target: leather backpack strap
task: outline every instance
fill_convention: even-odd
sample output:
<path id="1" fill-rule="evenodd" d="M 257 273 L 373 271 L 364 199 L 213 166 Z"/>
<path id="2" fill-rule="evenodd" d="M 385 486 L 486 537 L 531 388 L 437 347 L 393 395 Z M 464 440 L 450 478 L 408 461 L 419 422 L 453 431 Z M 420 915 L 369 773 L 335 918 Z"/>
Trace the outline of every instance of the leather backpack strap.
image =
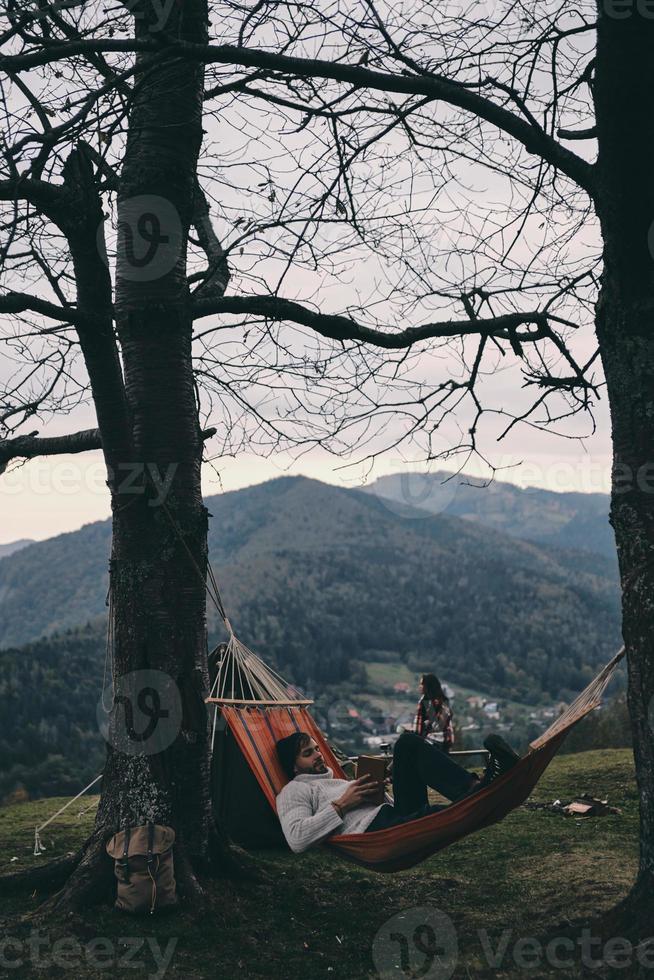
<path id="1" fill-rule="evenodd" d="M 125 832 L 123 855 L 122 863 L 124 870 L 126 880 L 129 880 L 129 864 L 128 855 L 131 832 L 131 828 L 127 825 Z"/>
<path id="2" fill-rule="evenodd" d="M 154 840 L 154 823 L 148 820 L 147 866 L 149 875 L 152 882 L 151 897 L 150 914 L 153 914 L 156 905 L 157 891 L 157 885 L 155 876 L 158 870 L 158 855 L 155 863 L 153 852 Z"/>

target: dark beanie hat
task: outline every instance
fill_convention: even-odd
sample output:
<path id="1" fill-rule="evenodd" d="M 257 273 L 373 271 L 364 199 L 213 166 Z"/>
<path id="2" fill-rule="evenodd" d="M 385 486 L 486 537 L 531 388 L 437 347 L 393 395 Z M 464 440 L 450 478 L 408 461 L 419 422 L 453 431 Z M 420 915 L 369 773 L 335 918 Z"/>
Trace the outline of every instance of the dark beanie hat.
<path id="1" fill-rule="evenodd" d="M 304 740 L 310 738 L 305 732 L 295 732 L 290 735 L 281 739 L 276 742 L 276 749 L 281 766 L 288 778 L 291 780 L 295 777 L 295 761 L 300 750 L 301 745 Z"/>

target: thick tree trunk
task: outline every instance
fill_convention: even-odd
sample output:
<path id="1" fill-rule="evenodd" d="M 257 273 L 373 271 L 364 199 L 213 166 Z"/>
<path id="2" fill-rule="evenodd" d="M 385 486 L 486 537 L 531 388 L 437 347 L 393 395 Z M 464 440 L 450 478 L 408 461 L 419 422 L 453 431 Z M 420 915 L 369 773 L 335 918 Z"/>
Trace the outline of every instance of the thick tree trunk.
<path id="1" fill-rule="evenodd" d="M 607 6 L 600 3 L 595 81 L 598 141 L 599 215 L 603 230 L 605 267 L 597 315 L 597 328 L 610 403 L 614 452 L 611 513 L 618 551 L 622 589 L 623 629 L 628 661 L 628 697 L 633 729 L 635 761 L 641 808 L 641 844 L 639 874 L 631 900 L 626 904 L 631 918 L 650 924 L 654 902 L 654 329 L 654 257 L 652 252 L 654 211 L 654 126 L 650 109 L 654 80 L 654 21 L 642 5 L 633 5 L 626 16 L 613 17 Z"/>
<path id="2" fill-rule="evenodd" d="M 619 344 L 610 343 L 616 323 L 625 328 L 635 318 L 641 319 L 643 314 L 610 280 L 611 272 L 607 270 L 598 316 L 598 332 L 602 338 L 603 356 L 611 409 L 614 451 L 611 520 L 616 535 L 622 591 L 623 635 L 627 651 L 628 675 L 628 700 L 632 724 L 637 781 L 640 793 L 641 841 L 639 873 L 636 889 L 638 912 L 651 921 L 654 902 L 654 647 L 654 339 L 623 336 Z"/>
<path id="3" fill-rule="evenodd" d="M 149 819 L 172 825 L 191 853 L 200 857 L 206 852 L 210 821 L 209 798 L 209 753 L 207 716 L 203 698 L 207 691 L 205 597 L 202 576 L 206 563 L 206 512 L 200 503 L 183 505 L 171 496 L 164 506 L 146 512 L 147 504 L 135 497 L 135 505 L 124 513 L 114 512 L 114 532 L 111 577 L 115 613 L 114 702 L 102 796 L 97 819 L 112 828 Z M 183 545 L 167 517 L 172 518 L 184 539 Z"/>
<path id="4" fill-rule="evenodd" d="M 125 469 L 128 484 L 134 476 L 138 494 L 123 485 L 114 497 L 112 579 L 115 620 L 115 680 L 119 690 L 134 671 L 161 671 L 163 688 L 152 685 L 162 702 L 158 705 L 143 693 L 138 679 L 126 696 L 145 699 L 146 710 L 168 711 L 168 719 L 153 720 L 153 746 L 133 741 L 126 729 L 128 704 L 116 705 L 115 736 L 126 744 L 109 752 L 98 819 L 113 827 L 148 818 L 172 825 L 190 854 L 200 858 L 207 853 L 210 818 L 207 722 L 203 699 L 207 683 L 204 575 L 207 557 L 207 514 L 202 504 L 200 477 L 202 447 L 191 361 L 192 324 L 186 280 L 186 244 L 192 213 L 197 159 L 202 139 L 203 65 L 176 61 L 137 73 L 118 203 L 119 240 L 116 293 L 117 320 L 132 427 L 134 459 L 144 471 Z M 206 42 L 208 22 L 205 0 L 187 0 L 171 9 L 167 31 L 188 41 Z M 155 491 L 152 475 L 171 481 L 169 491 Z M 136 34 L 150 35 L 147 18 L 136 18 Z"/>
<path id="5" fill-rule="evenodd" d="M 177 60 L 153 67 L 140 55 L 118 198 L 119 235 L 115 303 L 131 435 L 129 458 L 112 460 L 113 533 L 111 579 L 114 616 L 114 702 L 108 725 L 108 752 L 94 837 L 64 896 L 87 891 L 90 878 L 102 864 L 100 845 L 117 829 L 149 820 L 173 826 L 177 835 L 177 865 L 188 895 L 198 897 L 191 869 L 207 862 L 212 834 L 209 782 L 209 735 L 204 697 L 207 692 L 205 574 L 207 558 L 207 512 L 202 503 L 200 476 L 202 445 L 191 360 L 192 325 L 186 275 L 186 244 L 192 213 L 197 159 L 202 139 L 203 65 Z M 208 18 L 205 0 L 186 0 L 171 7 L 165 30 L 188 41 L 207 42 Z M 135 19 L 136 35 L 151 37 L 146 6 Z"/>

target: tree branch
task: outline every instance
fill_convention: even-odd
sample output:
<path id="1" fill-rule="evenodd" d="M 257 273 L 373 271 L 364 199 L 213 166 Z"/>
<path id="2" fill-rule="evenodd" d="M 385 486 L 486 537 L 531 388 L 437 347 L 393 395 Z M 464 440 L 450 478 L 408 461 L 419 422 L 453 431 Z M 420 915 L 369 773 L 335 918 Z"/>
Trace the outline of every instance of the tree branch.
<path id="1" fill-rule="evenodd" d="M 196 176 L 195 185 L 193 211 L 191 221 L 196 230 L 199 242 L 207 258 L 208 266 L 201 283 L 195 291 L 195 297 L 223 296 L 230 280 L 230 271 L 226 255 L 221 243 L 216 234 L 211 221 L 209 205 L 199 181 Z"/>
<path id="2" fill-rule="evenodd" d="M 303 77 L 325 78 L 379 91 L 426 96 L 436 101 L 442 101 L 468 111 L 514 137 L 531 153 L 542 158 L 568 176 L 592 195 L 595 188 L 595 173 L 594 166 L 570 151 L 545 131 L 459 82 L 432 73 L 395 75 L 391 73 L 371 70 L 362 65 L 352 65 L 315 59 L 283 55 L 261 50 L 243 48 L 227 45 L 209 46 L 169 38 L 166 45 L 160 40 L 121 40 L 81 41 L 50 44 L 45 50 L 0 58 L 0 69 L 19 71 L 75 55 L 104 51 L 131 52 L 135 51 L 156 52 L 174 57 L 184 56 L 208 63 L 233 64 Z"/>
<path id="3" fill-rule="evenodd" d="M 104 225 L 105 217 L 100 193 L 93 168 L 93 157 L 86 142 L 81 139 L 67 157 L 62 168 L 65 186 L 77 204 L 75 218 L 67 232 L 77 288 L 77 305 L 84 318 L 77 324 L 77 332 L 91 386 L 98 422 L 102 435 L 102 446 L 111 479 L 117 463 L 130 461 L 133 446 L 131 420 L 120 359 L 113 326 L 112 282 L 108 266 L 105 260 Z"/>
<path id="4" fill-rule="evenodd" d="M 8 180 L 0 180 L 0 201 L 27 201 L 49 217 L 60 227 L 65 220 L 65 216 L 74 202 L 65 186 L 52 184 L 48 182 L 19 176 Z"/>
<path id="5" fill-rule="evenodd" d="M 12 291 L 0 295 L 0 313 L 19 313 L 29 310 L 59 321 L 74 324 L 78 324 L 87 318 L 74 307 L 63 307 L 30 294 Z"/>
<path id="6" fill-rule="evenodd" d="M 62 436 L 41 438 L 36 432 L 6 440 L 0 442 L 0 475 L 4 473 L 10 461 L 17 458 L 30 459 L 41 456 L 72 454 L 102 449 L 102 442 L 99 428 L 80 431 Z M 217 433 L 217 428 L 209 428 L 201 432 L 201 437 L 204 442 Z"/>
<path id="7" fill-rule="evenodd" d="M 597 136 L 597 130 L 595 126 L 584 129 L 576 130 L 571 130 L 560 128 L 557 131 L 559 137 L 563 139 L 572 140 L 580 140 L 595 139 Z"/>
<path id="8" fill-rule="evenodd" d="M 102 446 L 99 429 L 88 429 L 62 436 L 46 438 L 39 438 L 36 433 L 18 437 L 0 442 L 0 474 L 5 471 L 8 463 L 15 458 L 31 459 L 38 456 L 72 454 L 101 449 Z"/>
<path id="9" fill-rule="evenodd" d="M 296 302 L 272 296 L 228 296 L 221 299 L 197 300 L 193 307 L 194 318 L 198 319 L 208 315 L 221 313 L 260 316 L 277 321 L 288 320 L 308 327 L 325 337 L 341 341 L 352 341 L 369 344 L 388 349 L 402 349 L 410 347 L 419 341 L 436 338 L 445 338 L 463 335 L 484 335 L 517 342 L 529 342 L 549 337 L 550 333 L 545 314 L 540 312 L 524 313 L 511 313 L 485 319 L 434 322 L 393 332 L 388 332 L 367 327 L 344 315 L 331 315 L 316 312 Z M 525 333 L 517 334 L 517 327 L 534 323 L 538 329 Z"/>
<path id="10" fill-rule="evenodd" d="M 538 128 L 459 82 L 430 73 L 418 75 L 405 74 L 399 75 L 371 70 L 364 67 L 282 55 L 261 51 L 242 49 L 226 46 L 210 47 L 204 63 L 219 62 L 267 69 L 307 77 L 329 78 L 361 87 L 387 92 L 421 95 L 467 110 L 513 136 L 530 152 L 541 157 L 565 173 L 591 194 L 595 183 L 593 166 L 564 147 L 542 129 Z M 182 43 L 181 48 L 185 51 L 189 46 Z"/>

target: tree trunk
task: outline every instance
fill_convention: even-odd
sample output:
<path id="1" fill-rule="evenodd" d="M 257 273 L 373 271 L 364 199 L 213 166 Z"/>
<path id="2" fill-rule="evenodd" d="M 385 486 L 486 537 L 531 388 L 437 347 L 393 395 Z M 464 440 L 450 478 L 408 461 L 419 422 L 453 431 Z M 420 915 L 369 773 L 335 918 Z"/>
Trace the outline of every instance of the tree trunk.
<path id="1" fill-rule="evenodd" d="M 208 860 L 211 836 L 209 733 L 204 697 L 208 692 L 205 577 L 207 558 L 207 513 L 201 495 L 202 442 L 191 360 L 192 328 L 186 270 L 186 244 L 191 220 L 197 160 L 202 140 L 203 64 L 176 60 L 148 67 L 148 56 L 139 56 L 118 198 L 118 243 L 115 304 L 131 436 L 130 457 L 116 462 L 109 482 L 112 489 L 113 528 L 111 578 L 114 619 L 114 704 L 107 722 L 108 750 L 95 833 L 65 895 L 88 892 L 95 868 L 111 869 L 98 846 L 120 828 L 150 820 L 174 827 L 177 837 L 177 865 L 189 893 L 196 891 L 190 868 Z M 166 29 L 173 36 L 200 43 L 207 41 L 208 19 L 205 0 L 186 0 L 171 7 Z M 135 18 L 136 37 L 152 37 L 146 6 Z"/>
<path id="2" fill-rule="evenodd" d="M 98 819 L 113 827 L 148 818 L 172 825 L 191 855 L 206 856 L 210 822 L 208 733 L 203 695 L 207 687 L 205 593 L 207 550 L 207 515 L 200 492 L 202 445 L 194 386 L 191 353 L 192 330 L 186 272 L 186 244 L 191 220 L 197 160 L 202 140 L 203 65 L 176 61 L 137 72 L 118 202 L 119 237 L 116 292 L 117 327 L 122 350 L 127 398 L 131 417 L 135 466 L 125 467 L 125 480 L 115 496 L 113 514 L 112 581 L 115 616 L 115 684 L 129 687 L 127 698 L 145 698 L 146 712 L 168 712 L 168 718 L 152 719 L 151 747 L 130 737 L 128 701 L 116 706 L 114 737 L 125 744 L 110 749 Z M 167 30 L 180 39 L 202 43 L 207 41 L 208 19 L 205 0 L 187 0 L 171 9 Z M 163 672 L 161 689 L 152 684 L 162 703 L 149 702 L 140 679 L 133 685 L 124 678 L 139 670 Z M 147 16 L 135 19 L 137 36 L 151 36 Z M 171 481 L 169 491 L 154 489 L 152 477 Z"/>
<path id="3" fill-rule="evenodd" d="M 627 651 L 628 693 L 641 812 L 641 847 L 638 880 L 625 908 L 632 922 L 650 923 L 654 898 L 654 537 L 654 269 L 652 227 L 654 216 L 654 125 L 650 108 L 654 79 L 654 21 L 643 5 L 634 4 L 627 17 L 618 16 L 606 5 L 600 3 L 595 78 L 595 96 L 599 147 L 598 164 L 599 190 L 597 208 L 603 230 L 605 265 L 596 323 L 610 404 L 614 448 L 611 505 L 611 521 L 616 535 L 622 590 L 623 634 Z"/>

